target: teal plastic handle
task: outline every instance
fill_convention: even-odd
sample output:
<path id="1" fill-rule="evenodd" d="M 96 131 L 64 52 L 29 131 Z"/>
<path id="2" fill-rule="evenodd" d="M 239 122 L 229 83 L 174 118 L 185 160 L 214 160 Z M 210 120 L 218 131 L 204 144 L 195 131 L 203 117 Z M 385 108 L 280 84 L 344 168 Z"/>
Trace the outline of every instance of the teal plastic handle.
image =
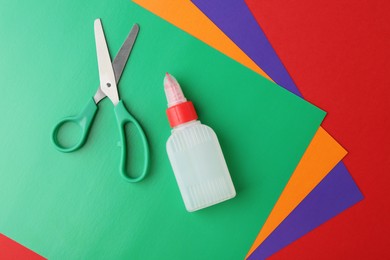
<path id="1" fill-rule="evenodd" d="M 131 182 L 138 182 L 142 180 L 145 176 L 147 172 L 149 164 L 149 148 L 147 139 L 143 130 L 139 123 L 136 120 L 127 110 L 122 101 L 118 101 L 120 102 L 114 108 L 117 119 L 119 129 L 121 137 L 122 147 L 122 152 L 120 168 L 120 172 L 122 176 L 126 181 Z M 126 163 L 127 149 L 126 144 L 125 125 L 128 123 L 132 123 L 140 135 L 142 140 L 143 149 L 144 157 L 144 163 L 143 168 L 141 174 L 136 177 L 130 177 L 130 175 L 126 173 Z"/>
<path id="2" fill-rule="evenodd" d="M 92 98 L 87 104 L 83 110 L 79 115 L 72 117 L 68 117 L 61 120 L 54 128 L 52 134 L 52 141 L 57 150 L 65 153 L 74 151 L 80 148 L 85 142 L 90 129 L 92 123 L 97 111 L 97 106 Z M 60 143 L 58 139 L 58 134 L 60 129 L 67 123 L 71 123 L 75 124 L 80 127 L 82 132 L 81 136 L 76 144 L 68 147 Z"/>

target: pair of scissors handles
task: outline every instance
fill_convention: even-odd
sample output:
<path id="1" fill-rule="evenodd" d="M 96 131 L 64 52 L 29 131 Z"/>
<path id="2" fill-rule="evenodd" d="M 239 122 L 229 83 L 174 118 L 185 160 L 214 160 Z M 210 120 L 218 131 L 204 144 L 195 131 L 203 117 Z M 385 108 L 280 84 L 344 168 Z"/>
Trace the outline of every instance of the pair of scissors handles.
<path id="1" fill-rule="evenodd" d="M 124 104 L 119 98 L 116 88 L 116 84 L 120 78 L 138 33 L 139 28 L 136 23 L 133 27 L 114 60 L 111 67 L 111 63 L 103 32 L 101 26 L 100 20 L 95 20 L 95 34 L 97 47 L 98 51 L 99 72 L 103 71 L 100 81 L 102 81 L 93 99 L 90 100 L 80 114 L 76 116 L 64 118 L 54 127 L 52 134 L 52 142 L 59 151 L 67 153 L 72 152 L 82 147 L 86 141 L 93 122 L 98 109 L 97 104 L 104 98 L 108 96 L 115 106 L 114 109 L 120 134 L 122 150 L 121 153 L 120 172 L 123 178 L 129 182 L 138 182 L 144 179 L 148 169 L 149 161 L 149 148 L 147 139 L 141 126 L 135 118 L 129 113 Z M 144 159 L 141 174 L 135 177 L 128 174 L 126 170 L 127 146 L 125 129 L 127 124 L 132 124 L 139 135 L 142 142 Z M 76 125 L 81 131 L 81 135 L 75 144 L 68 146 L 61 143 L 59 136 L 63 127 L 69 124 Z M 111 81 L 105 76 L 107 73 L 104 69 L 108 70 L 109 75 L 112 69 Z M 108 66 L 103 62 L 107 62 L 108 58 L 111 68 L 103 68 Z M 100 39 L 97 35 L 96 29 L 100 32 Z M 105 42 L 99 45 L 98 40 Z M 104 52 L 103 54 L 99 54 L 99 49 Z M 99 55 L 104 56 L 102 59 Z"/>

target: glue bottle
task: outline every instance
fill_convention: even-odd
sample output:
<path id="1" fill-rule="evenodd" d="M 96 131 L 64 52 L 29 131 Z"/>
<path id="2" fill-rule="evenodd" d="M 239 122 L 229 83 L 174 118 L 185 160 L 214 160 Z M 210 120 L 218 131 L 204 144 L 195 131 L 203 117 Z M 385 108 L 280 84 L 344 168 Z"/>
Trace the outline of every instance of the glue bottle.
<path id="1" fill-rule="evenodd" d="M 219 143 L 215 132 L 209 127 L 200 123 L 192 102 L 187 100 L 183 94 L 180 86 L 174 77 L 167 73 L 164 79 L 164 88 L 168 103 L 167 115 L 172 131 L 166 145 L 168 156 L 180 190 L 187 211 L 192 212 L 221 202 L 235 197 L 236 193 Z"/>

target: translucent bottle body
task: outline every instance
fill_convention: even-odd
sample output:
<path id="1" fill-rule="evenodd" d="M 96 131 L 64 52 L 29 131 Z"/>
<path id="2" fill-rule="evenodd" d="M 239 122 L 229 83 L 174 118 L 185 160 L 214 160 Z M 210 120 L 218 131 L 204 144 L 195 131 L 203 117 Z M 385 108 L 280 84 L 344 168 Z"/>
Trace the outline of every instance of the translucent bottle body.
<path id="1" fill-rule="evenodd" d="M 204 208 L 235 197 L 236 193 L 219 143 L 216 135 L 210 127 L 202 124 L 198 121 L 192 121 L 176 127 L 172 130 L 172 134 L 167 142 L 167 151 L 186 209 L 190 212 Z"/>

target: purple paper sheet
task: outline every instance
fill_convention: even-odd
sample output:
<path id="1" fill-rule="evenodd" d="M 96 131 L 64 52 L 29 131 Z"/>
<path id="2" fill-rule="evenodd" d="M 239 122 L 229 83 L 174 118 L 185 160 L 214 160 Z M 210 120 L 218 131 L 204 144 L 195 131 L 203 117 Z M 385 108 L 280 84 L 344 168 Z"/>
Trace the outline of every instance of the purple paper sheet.
<path id="1" fill-rule="evenodd" d="M 304 235 L 358 202 L 363 199 L 363 196 L 344 165 L 341 161 L 324 179 L 296 208 L 278 227 L 251 255 L 251 259 L 262 259 L 271 255 Z M 243 0 L 192 0 L 193 3 L 211 20 L 233 41 L 260 67 L 279 85 L 296 94 L 302 96 L 292 79 Z"/>
<path id="2" fill-rule="evenodd" d="M 325 222 L 330 218 L 335 216 L 344 210 L 349 206 L 356 204 L 357 194 L 360 201 L 363 197 L 344 165 L 339 163 L 330 174 L 326 176 L 321 184 L 314 189 L 311 194 L 315 194 L 302 201 L 298 208 L 296 208 L 250 256 L 247 260 L 264 259 L 270 256 L 297 239 L 297 237 L 301 237 L 315 228 L 321 223 Z M 349 191 L 344 193 L 344 190 Z"/>

